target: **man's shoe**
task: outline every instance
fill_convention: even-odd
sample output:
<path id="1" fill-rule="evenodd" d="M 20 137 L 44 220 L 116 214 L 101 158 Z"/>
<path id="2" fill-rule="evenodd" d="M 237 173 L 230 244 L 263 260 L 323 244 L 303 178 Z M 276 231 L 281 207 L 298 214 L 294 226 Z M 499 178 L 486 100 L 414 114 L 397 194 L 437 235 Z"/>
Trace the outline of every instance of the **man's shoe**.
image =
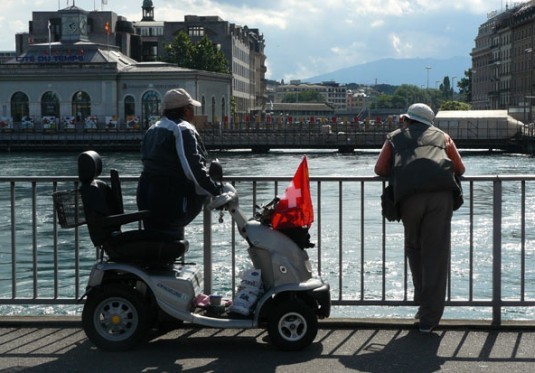
<path id="1" fill-rule="evenodd" d="M 429 325 L 421 323 L 419 325 L 419 331 L 422 333 L 428 334 L 431 333 L 436 326 L 437 325 Z"/>

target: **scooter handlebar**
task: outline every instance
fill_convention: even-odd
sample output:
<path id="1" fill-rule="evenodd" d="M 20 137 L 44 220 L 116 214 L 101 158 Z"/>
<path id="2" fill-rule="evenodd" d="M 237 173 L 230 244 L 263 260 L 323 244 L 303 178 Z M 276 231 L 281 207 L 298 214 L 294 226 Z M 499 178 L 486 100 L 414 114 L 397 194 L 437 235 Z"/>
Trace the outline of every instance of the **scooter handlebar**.
<path id="1" fill-rule="evenodd" d="M 232 185 L 228 183 L 223 183 L 223 193 L 213 197 L 212 198 L 207 207 L 211 210 L 218 209 L 222 208 L 230 202 L 237 199 L 237 193 L 235 189 Z"/>

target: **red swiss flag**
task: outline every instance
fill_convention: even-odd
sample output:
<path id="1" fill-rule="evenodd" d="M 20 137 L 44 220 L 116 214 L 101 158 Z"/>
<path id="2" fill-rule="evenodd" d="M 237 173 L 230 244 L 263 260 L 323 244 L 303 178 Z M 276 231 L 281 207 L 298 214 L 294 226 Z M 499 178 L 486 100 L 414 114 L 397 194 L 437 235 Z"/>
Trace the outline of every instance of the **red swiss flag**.
<path id="1" fill-rule="evenodd" d="M 310 193 L 309 174 L 308 170 L 307 157 L 304 156 L 290 184 L 286 189 L 283 196 L 281 196 L 272 216 L 272 225 L 274 229 L 282 229 L 300 227 L 304 227 L 309 228 L 314 220 L 312 201 Z"/>

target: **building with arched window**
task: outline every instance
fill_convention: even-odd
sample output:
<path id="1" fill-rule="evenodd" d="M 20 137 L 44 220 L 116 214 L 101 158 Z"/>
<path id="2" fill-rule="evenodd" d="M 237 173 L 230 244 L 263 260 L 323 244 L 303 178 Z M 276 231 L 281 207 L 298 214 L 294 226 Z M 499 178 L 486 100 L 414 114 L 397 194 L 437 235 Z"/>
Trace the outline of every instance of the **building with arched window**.
<path id="1" fill-rule="evenodd" d="M 58 42 L 76 44 L 80 42 L 92 42 L 120 52 L 131 59 L 140 62 L 150 62 L 162 60 L 166 54 L 165 45 L 173 42 L 180 31 L 186 32 L 195 44 L 205 36 L 225 55 L 231 74 L 231 96 L 224 99 L 215 96 L 218 109 L 205 111 L 209 115 L 213 111 L 215 117 L 221 118 L 220 108 L 224 102 L 227 109 L 232 101 L 233 113 L 239 115 L 233 120 L 242 120 L 245 115 L 264 110 L 266 103 L 266 57 L 264 53 L 265 43 L 264 37 L 260 30 L 227 22 L 216 16 L 202 16 L 186 15 L 183 21 L 155 21 L 155 9 L 152 0 L 142 0 L 142 19 L 138 21 L 130 21 L 124 17 L 113 12 L 101 10 L 85 11 L 73 5 L 64 9 L 55 11 L 33 11 L 27 32 L 17 33 L 15 37 L 17 56 L 21 56 L 37 45 L 53 46 L 48 52 L 53 59 L 58 51 L 55 47 Z M 77 48 L 70 48 L 70 55 L 59 55 L 64 61 L 68 58 L 76 58 Z M 47 52 L 40 56 L 42 62 Z M 0 52 L 0 61 L 4 58 Z M 211 96 L 207 102 L 212 102 Z"/>
<path id="2" fill-rule="evenodd" d="M 87 12 L 74 6 L 59 11 L 61 38 L 57 41 L 30 44 L 25 52 L 0 65 L 0 119 L 15 128 L 57 129 L 82 128 L 146 128 L 160 116 L 163 96 L 167 90 L 179 87 L 186 89 L 193 97 L 204 103 L 203 107 L 195 109 L 198 122 L 217 123 L 229 119 L 232 75 L 180 68 L 175 65 L 155 61 L 138 62 L 122 53 L 118 47 L 89 41 L 86 36 Z"/>

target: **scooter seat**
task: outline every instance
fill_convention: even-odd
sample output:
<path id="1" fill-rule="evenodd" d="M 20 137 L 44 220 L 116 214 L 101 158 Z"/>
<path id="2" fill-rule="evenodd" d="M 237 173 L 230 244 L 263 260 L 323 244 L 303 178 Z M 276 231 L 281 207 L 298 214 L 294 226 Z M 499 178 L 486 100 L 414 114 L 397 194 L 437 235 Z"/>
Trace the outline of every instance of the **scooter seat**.
<path id="1" fill-rule="evenodd" d="M 154 265 L 168 265 L 173 263 L 187 252 L 189 245 L 188 240 L 178 240 L 174 237 L 148 230 L 130 230 L 132 231 L 120 232 L 112 236 L 102 245 L 110 261 L 145 264 L 149 266 Z"/>

